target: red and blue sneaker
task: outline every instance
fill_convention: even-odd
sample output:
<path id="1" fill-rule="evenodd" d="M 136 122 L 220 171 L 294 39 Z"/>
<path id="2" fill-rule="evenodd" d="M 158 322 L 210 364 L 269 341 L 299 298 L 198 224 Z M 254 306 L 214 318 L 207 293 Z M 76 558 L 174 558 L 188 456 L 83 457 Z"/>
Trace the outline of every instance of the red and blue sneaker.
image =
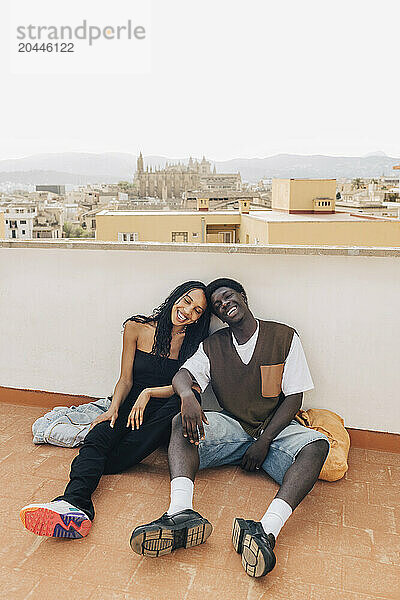
<path id="1" fill-rule="evenodd" d="M 85 537 L 89 532 L 92 523 L 88 516 L 80 509 L 63 500 L 58 500 L 42 504 L 36 503 L 25 506 L 20 512 L 20 517 L 23 524 L 26 529 L 38 535 L 51 537 L 73 539 L 79 539 Z"/>

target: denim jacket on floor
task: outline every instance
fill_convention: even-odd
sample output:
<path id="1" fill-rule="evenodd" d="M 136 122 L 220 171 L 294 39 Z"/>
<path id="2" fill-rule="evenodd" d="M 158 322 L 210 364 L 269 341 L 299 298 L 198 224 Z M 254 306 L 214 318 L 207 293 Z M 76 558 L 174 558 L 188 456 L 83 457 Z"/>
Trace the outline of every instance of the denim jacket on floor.
<path id="1" fill-rule="evenodd" d="M 102 398 L 97 401 L 77 406 L 65 407 L 56 407 L 35 421 L 32 426 L 33 439 L 33 443 L 38 444 L 47 443 L 59 446 L 68 447 L 75 447 L 83 443 L 84 439 L 88 432 L 91 424 L 97 416 L 107 411 L 111 404 L 111 397 L 106 398 Z"/>

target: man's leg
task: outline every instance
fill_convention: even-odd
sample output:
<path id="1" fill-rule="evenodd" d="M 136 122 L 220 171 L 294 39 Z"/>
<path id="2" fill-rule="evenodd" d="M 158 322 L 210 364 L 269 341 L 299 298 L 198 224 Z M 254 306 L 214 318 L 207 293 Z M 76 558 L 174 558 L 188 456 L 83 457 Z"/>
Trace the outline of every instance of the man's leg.
<path id="1" fill-rule="evenodd" d="M 171 478 L 171 500 L 169 509 L 161 518 L 146 525 L 138 527 L 134 530 L 131 539 L 131 547 L 136 553 L 157 556 L 166 554 L 179 547 L 189 547 L 203 543 L 211 533 L 212 525 L 198 513 L 192 510 L 193 489 L 194 481 L 198 469 L 225 464 L 237 464 L 249 446 L 255 440 L 245 433 L 237 421 L 220 413 L 207 413 L 209 425 L 205 425 L 205 440 L 200 442 L 199 446 L 190 443 L 182 434 L 182 427 L 180 415 L 176 416 L 173 421 L 169 451 L 169 462 Z"/>
<path id="2" fill-rule="evenodd" d="M 309 492 L 317 480 L 322 467 L 329 451 L 329 443 L 326 436 L 292 421 L 272 442 L 266 459 L 262 467 L 280 486 L 273 502 L 261 521 L 265 529 L 270 528 L 266 533 L 273 533 L 276 538 L 285 522 L 292 512 Z M 274 522 L 273 513 L 280 518 Z"/>
<path id="3" fill-rule="evenodd" d="M 156 557 L 167 554 L 180 547 L 188 548 L 203 543 L 208 538 L 212 531 L 212 525 L 198 513 L 192 510 L 193 483 L 199 462 L 197 446 L 190 444 L 182 434 L 181 416 L 179 414 L 173 419 L 169 449 L 170 471 L 173 478 L 171 482 L 171 503 L 167 513 L 160 518 L 148 524 L 136 527 L 132 534 L 130 542 L 133 551 L 139 554 Z M 178 473 L 176 477 L 172 473 Z"/>
<path id="4" fill-rule="evenodd" d="M 234 524 L 233 541 L 235 547 L 242 555 L 242 563 L 247 573 L 251 576 L 257 577 L 266 574 L 275 566 L 275 557 L 273 553 L 276 539 L 283 526 L 294 510 L 315 484 L 329 450 L 329 442 L 325 436 L 292 421 L 273 441 L 262 467 L 275 481 L 280 484 L 280 488 L 260 522 L 256 522 L 243 519 L 236 519 Z"/>
<path id="5" fill-rule="evenodd" d="M 205 425 L 205 440 L 200 442 L 199 446 L 190 443 L 182 434 L 182 426 L 179 414 L 175 419 L 168 453 L 171 482 L 171 502 L 167 514 L 172 514 L 185 508 L 192 508 L 193 484 L 198 470 L 213 467 L 230 464 L 239 464 L 243 455 L 254 439 L 246 433 L 237 421 L 223 412 L 207 412 L 209 426 Z M 182 488 L 186 489 L 186 494 L 179 493 Z"/>
<path id="6" fill-rule="evenodd" d="M 327 440 L 319 439 L 308 444 L 300 450 L 293 463 L 286 472 L 281 486 L 276 497 L 286 501 L 290 506 L 293 511 L 311 490 L 316 482 L 329 451 L 329 444 Z"/>
<path id="7" fill-rule="evenodd" d="M 275 541 L 283 526 L 291 515 L 293 511 L 313 487 L 318 478 L 319 474 L 324 463 L 329 449 L 328 443 L 321 438 L 309 443 L 300 450 L 293 463 L 286 472 L 283 478 L 282 484 L 274 499 L 261 519 L 261 523 L 265 532 L 274 534 Z"/>
<path id="8" fill-rule="evenodd" d="M 168 449 L 168 458 L 171 482 L 171 499 L 167 514 L 171 516 L 181 511 L 188 509 L 193 509 L 193 502 L 194 482 L 199 466 L 199 455 L 198 446 L 189 442 L 182 434 L 182 421 L 180 413 L 173 419 L 170 443 Z"/>

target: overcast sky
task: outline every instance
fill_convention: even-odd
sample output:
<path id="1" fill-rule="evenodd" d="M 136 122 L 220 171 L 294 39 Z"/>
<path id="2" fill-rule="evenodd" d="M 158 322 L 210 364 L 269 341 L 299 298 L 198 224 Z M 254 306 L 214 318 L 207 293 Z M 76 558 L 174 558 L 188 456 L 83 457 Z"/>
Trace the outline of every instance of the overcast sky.
<path id="1" fill-rule="evenodd" d="M 152 51 L 151 71 L 147 74 L 42 76 L 11 74 L 7 58 L 2 62 L 0 84 L 1 122 L 0 159 L 39 153 L 73 151 L 142 153 L 178 157 L 205 155 L 212 159 L 221 160 L 238 157 L 263 157 L 279 153 L 355 155 L 381 150 L 392 156 L 400 156 L 400 61 L 399 57 L 400 3 L 392 1 L 366 2 L 362 0 L 246 0 L 153 0 L 149 35 Z M 0 15 L 2 57 L 6 57 L 10 28 L 7 13 Z M 83 19 L 85 4 L 89 11 L 93 0 L 79 0 Z M 119 0 L 113 0 L 109 6 L 116 6 Z M 1 12 L 8 9 L 3 1 Z"/>

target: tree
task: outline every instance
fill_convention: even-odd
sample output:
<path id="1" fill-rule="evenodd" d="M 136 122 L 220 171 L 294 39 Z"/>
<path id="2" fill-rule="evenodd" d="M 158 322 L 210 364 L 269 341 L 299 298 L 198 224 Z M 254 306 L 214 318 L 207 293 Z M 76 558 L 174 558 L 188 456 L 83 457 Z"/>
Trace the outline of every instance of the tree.
<path id="1" fill-rule="evenodd" d="M 62 237 L 68 238 L 73 237 L 72 233 L 74 229 L 73 225 L 69 222 L 65 222 L 63 228 L 63 232 L 64 236 Z"/>
<path id="2" fill-rule="evenodd" d="M 69 222 L 65 222 L 63 229 L 65 239 L 66 238 L 90 238 L 94 237 L 91 232 L 86 232 L 81 226 L 75 227 Z"/>

